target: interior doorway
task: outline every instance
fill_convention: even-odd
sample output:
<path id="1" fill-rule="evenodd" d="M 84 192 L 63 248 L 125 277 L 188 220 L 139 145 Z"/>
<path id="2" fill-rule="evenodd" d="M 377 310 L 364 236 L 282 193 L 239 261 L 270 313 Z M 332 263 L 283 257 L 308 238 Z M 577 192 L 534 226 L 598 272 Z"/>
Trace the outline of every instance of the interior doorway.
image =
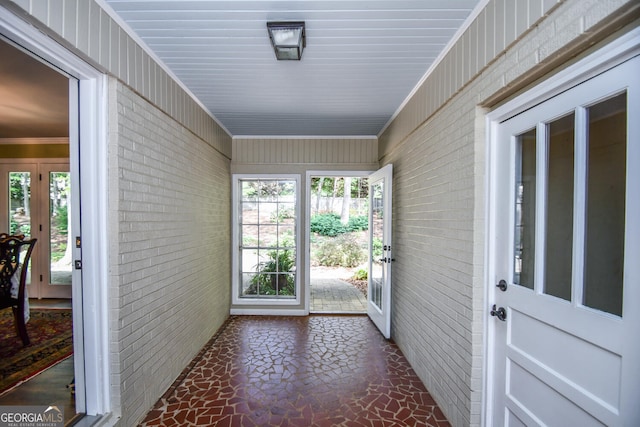
<path id="1" fill-rule="evenodd" d="M 38 239 L 29 266 L 28 294 L 29 318 L 27 329 L 32 344 L 25 346 L 15 345 L 10 334 L 3 337 L 3 349 L 11 352 L 3 354 L 3 378 L 0 405 L 46 405 L 55 406 L 62 410 L 66 421 L 76 417 L 76 399 L 72 385 L 75 373 L 74 348 L 74 318 L 72 298 L 74 282 L 76 287 L 80 287 L 79 278 L 72 268 L 75 236 L 79 235 L 79 213 L 72 211 L 72 206 L 79 207 L 77 174 L 70 173 L 70 147 L 77 145 L 77 127 L 70 124 L 78 117 L 70 114 L 76 107 L 78 82 L 8 39 L 0 38 L 0 55 L 3 59 L 0 70 L 0 151 L 0 232 Z"/>
<path id="2" fill-rule="evenodd" d="M 366 314 L 367 308 L 368 192 L 368 173 L 342 172 L 315 172 L 307 174 L 309 195 L 308 215 L 309 279 L 310 298 L 309 311 L 315 313 Z"/>

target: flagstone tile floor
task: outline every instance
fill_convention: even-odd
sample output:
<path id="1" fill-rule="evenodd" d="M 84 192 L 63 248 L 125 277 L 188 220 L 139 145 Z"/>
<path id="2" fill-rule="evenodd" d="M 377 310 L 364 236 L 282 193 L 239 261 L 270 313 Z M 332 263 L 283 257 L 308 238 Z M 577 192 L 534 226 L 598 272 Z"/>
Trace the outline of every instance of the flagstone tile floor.
<path id="1" fill-rule="evenodd" d="M 366 316 L 313 315 L 305 317 L 232 316 L 148 414 L 141 426 L 376 426 L 449 426 L 446 418 L 394 342 L 385 340 Z"/>

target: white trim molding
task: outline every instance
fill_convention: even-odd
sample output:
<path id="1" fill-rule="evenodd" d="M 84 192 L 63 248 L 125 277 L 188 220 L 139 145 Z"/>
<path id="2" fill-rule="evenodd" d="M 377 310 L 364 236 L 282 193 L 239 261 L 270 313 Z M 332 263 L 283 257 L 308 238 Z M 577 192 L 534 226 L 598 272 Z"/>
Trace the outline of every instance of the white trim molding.
<path id="1" fill-rule="evenodd" d="M 107 294 L 108 282 L 107 219 L 106 214 L 108 205 L 106 123 L 107 112 L 105 76 L 93 67 L 50 38 L 3 7 L 0 7 L 0 34 L 18 47 L 27 51 L 64 74 L 76 78 L 79 82 L 78 102 L 82 120 L 70 116 L 70 120 L 77 120 L 79 131 L 79 145 L 72 144 L 69 161 L 71 169 L 80 172 L 81 180 L 82 242 L 82 254 L 83 260 L 82 281 L 91 286 L 73 286 L 74 334 L 74 348 L 76 352 L 76 373 L 84 373 L 84 383 L 76 382 L 76 411 L 91 415 L 102 415 L 111 412 L 108 312 L 108 301 Z"/>
<path id="2" fill-rule="evenodd" d="M 240 297 L 240 262 L 238 252 L 241 245 L 238 219 L 240 218 L 239 205 L 242 196 L 239 192 L 239 181 L 244 180 L 284 180 L 295 181 L 296 185 L 295 194 L 295 201 L 296 217 L 295 228 L 296 268 L 299 269 L 301 258 L 301 203 L 301 174 L 232 174 L 232 305 L 231 314 L 276 314 L 278 308 L 286 306 L 299 306 L 301 302 L 301 288 L 300 274 L 295 274 L 295 285 L 296 293 L 295 298 L 271 298 L 267 297 L 245 298 Z M 268 308 L 253 309 L 245 308 L 247 306 L 259 306 Z M 293 314 L 294 310 L 285 310 L 287 314 Z"/>

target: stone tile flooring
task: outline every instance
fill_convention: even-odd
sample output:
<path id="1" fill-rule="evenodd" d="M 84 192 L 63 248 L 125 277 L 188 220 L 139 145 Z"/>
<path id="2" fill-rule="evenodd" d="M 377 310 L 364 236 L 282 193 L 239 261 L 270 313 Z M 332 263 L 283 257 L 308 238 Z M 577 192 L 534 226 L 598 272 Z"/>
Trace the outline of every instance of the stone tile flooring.
<path id="1" fill-rule="evenodd" d="M 147 415 L 142 426 L 368 426 L 450 426 L 441 411 L 396 345 L 385 340 L 366 316 L 324 315 L 320 316 L 294 317 L 232 316 L 215 339 L 196 357 L 185 373 Z"/>

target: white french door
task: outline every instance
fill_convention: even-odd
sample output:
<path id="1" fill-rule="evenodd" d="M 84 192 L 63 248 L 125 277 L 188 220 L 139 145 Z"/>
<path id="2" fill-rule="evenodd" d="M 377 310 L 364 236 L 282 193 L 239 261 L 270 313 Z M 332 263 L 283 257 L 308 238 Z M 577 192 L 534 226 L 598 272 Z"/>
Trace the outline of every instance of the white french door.
<path id="1" fill-rule="evenodd" d="M 369 241 L 368 306 L 367 311 L 369 316 L 385 338 L 389 339 L 391 335 L 391 266 L 393 261 L 392 254 L 392 179 L 393 167 L 389 164 L 369 176 Z M 377 253 L 375 248 L 382 246 L 382 254 Z"/>
<path id="2" fill-rule="evenodd" d="M 640 58 L 636 57 L 553 97 L 497 125 L 491 149 L 491 244 L 490 267 L 496 288 L 488 294 L 491 300 L 489 329 L 490 345 L 488 426 L 621 426 L 640 425 L 640 244 L 640 135 L 638 121 L 640 117 Z"/>
<path id="3" fill-rule="evenodd" d="M 72 255 L 71 251 L 73 247 L 70 216 L 71 188 L 69 166 L 68 162 L 52 163 L 40 161 L 34 162 L 23 162 L 14 160 L 9 163 L 0 163 L 0 231 L 12 234 L 19 234 L 38 239 L 29 268 L 30 269 L 28 291 L 30 298 L 71 298 Z"/>

